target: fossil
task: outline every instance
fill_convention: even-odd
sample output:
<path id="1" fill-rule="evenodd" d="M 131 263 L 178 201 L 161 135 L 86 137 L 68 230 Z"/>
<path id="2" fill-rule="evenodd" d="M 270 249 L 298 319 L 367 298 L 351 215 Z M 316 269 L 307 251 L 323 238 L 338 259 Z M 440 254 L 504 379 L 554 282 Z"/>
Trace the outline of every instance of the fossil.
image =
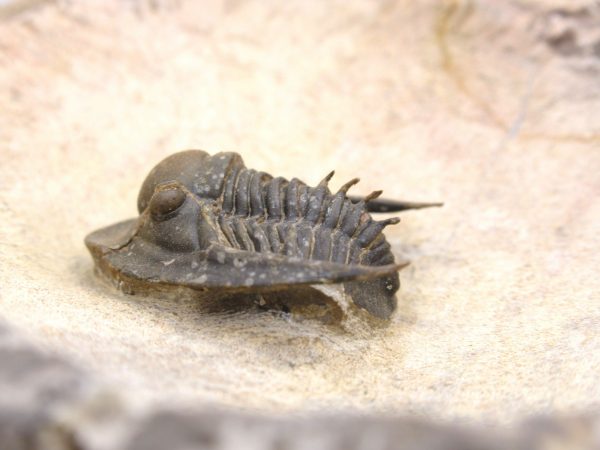
<path id="1" fill-rule="evenodd" d="M 375 221 L 370 213 L 389 212 L 440 205 L 435 203 L 412 203 L 378 199 L 381 190 L 362 198 L 347 195 L 348 190 L 360 180 L 352 179 L 333 194 L 327 186 L 334 172 L 330 173 L 314 188 L 295 178 L 289 180 L 246 168 L 240 155 L 230 152 L 211 155 L 198 149 L 172 154 L 154 167 L 142 184 L 137 202 L 139 217 L 95 231 L 86 237 L 85 242 L 93 257 L 98 271 L 126 293 L 145 293 L 179 287 L 214 298 L 255 295 L 295 298 L 326 293 L 325 285 L 333 284 L 359 307 L 380 318 L 389 318 L 396 306 L 396 293 L 399 288 L 399 272 L 408 262 L 396 262 L 383 233 L 384 227 L 399 222 L 398 217 Z"/>

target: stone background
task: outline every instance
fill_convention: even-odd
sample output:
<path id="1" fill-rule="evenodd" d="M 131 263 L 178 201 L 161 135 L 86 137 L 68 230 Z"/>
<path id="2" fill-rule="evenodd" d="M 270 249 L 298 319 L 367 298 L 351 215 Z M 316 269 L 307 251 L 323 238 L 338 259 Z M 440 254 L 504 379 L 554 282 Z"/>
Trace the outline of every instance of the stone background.
<path id="1" fill-rule="evenodd" d="M 213 405 L 268 414 L 330 412 L 405 414 L 452 422 L 507 424 L 540 413 L 564 414 L 597 408 L 600 398 L 600 276 L 600 117 L 600 7 L 592 1 L 340 1 L 264 1 L 31 3 L 30 8 L 0 9 L 0 315 L 48 351 L 61 354 L 143 405 Z M 235 312 L 206 315 L 194 303 L 124 296 L 97 281 L 82 239 L 91 230 L 135 215 L 136 192 L 147 171 L 165 155 L 187 148 L 240 151 L 248 166 L 314 183 L 335 167 L 334 188 L 358 174 L 362 179 L 355 194 L 384 187 L 387 196 L 415 200 L 444 200 L 445 208 L 407 213 L 387 234 L 397 255 L 409 258 L 413 264 L 401 274 L 400 307 L 388 328 L 346 331 L 268 313 Z"/>

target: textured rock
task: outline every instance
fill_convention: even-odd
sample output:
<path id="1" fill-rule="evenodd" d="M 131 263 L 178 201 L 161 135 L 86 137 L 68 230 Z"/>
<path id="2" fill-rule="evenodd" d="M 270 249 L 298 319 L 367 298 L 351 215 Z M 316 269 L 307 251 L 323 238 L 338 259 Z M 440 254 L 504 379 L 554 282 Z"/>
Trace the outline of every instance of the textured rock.
<path id="1" fill-rule="evenodd" d="M 364 448 L 397 448 L 447 449 L 456 446 L 464 449 L 473 448 L 485 441 L 473 434 L 411 420 L 342 418 L 324 417 L 320 420 L 278 419 L 248 416 L 230 412 L 210 410 L 201 412 L 146 409 L 136 415 L 132 414 L 132 406 L 122 402 L 115 393 L 99 389 L 87 375 L 59 357 L 49 355 L 32 346 L 11 329 L 0 323 L 0 447 L 11 450 L 114 449 L 122 448 L 146 450 L 199 448 L 216 449 L 263 449 L 302 448 L 321 449 Z M 493 448 L 490 442 L 484 448 Z"/>
<path id="2" fill-rule="evenodd" d="M 320 416 L 309 418 L 279 418 L 206 408 L 202 411 L 147 408 L 136 408 L 118 394 L 100 386 L 90 377 L 59 357 L 50 355 L 34 347 L 6 325 L 0 322 L 0 447 L 12 450 L 106 450 L 219 449 L 223 450 L 246 449 L 376 450 L 383 449 L 463 450 L 476 449 L 482 450 L 556 448 L 570 446 L 585 449 L 600 446 L 600 421 L 595 416 L 555 419 L 541 419 L 525 425 L 522 430 L 497 430 L 493 432 L 440 425 L 413 419 L 385 417 Z"/>
<path id="3" fill-rule="evenodd" d="M 15 450 L 35 448 L 40 445 L 40 434 L 53 426 L 53 411 L 71 404 L 79 396 L 82 385 L 82 374 L 71 366 L 57 357 L 45 355 L 34 348 L 0 322 L 0 447 Z M 64 441 L 69 441 L 65 435 Z"/>
<path id="4" fill-rule="evenodd" d="M 595 407 L 600 403 L 600 310 L 599 306 L 600 134 L 597 41 L 598 7 L 584 1 L 406 1 L 401 2 L 341 1 L 332 3 L 280 2 L 101 2 L 83 5 L 51 4 L 2 20 L 0 32 L 0 315 L 25 330 L 43 347 L 57 351 L 136 397 L 158 403 L 210 403 L 269 414 L 349 411 L 367 414 L 394 413 L 479 423 L 508 423 L 536 413 L 569 413 Z M 445 201 L 444 209 L 408 213 L 389 235 L 395 254 L 413 261 L 403 273 L 398 312 L 388 328 L 347 331 L 249 309 L 123 296 L 97 280 L 82 241 L 90 230 L 135 215 L 137 189 L 147 171 L 166 154 L 189 147 L 240 151 L 249 165 L 314 183 L 335 167 L 334 185 L 360 174 L 362 194 L 383 187 L 389 197 Z"/>

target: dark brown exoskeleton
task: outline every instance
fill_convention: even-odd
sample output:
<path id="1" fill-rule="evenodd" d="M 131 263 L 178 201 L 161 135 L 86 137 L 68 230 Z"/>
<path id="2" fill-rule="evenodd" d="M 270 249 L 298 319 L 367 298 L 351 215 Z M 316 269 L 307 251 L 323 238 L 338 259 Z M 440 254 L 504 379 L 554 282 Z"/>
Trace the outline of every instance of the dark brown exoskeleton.
<path id="1" fill-rule="evenodd" d="M 375 192 L 363 199 L 347 196 L 347 192 L 359 179 L 350 180 L 334 194 L 326 187 L 334 172 L 329 173 L 316 187 L 310 187 L 296 178 L 289 180 L 246 168 L 237 153 L 221 153 L 211 156 L 204 151 L 190 150 L 172 155 L 154 167 L 142 185 L 138 199 L 139 217 L 97 231 L 87 236 L 86 243 L 100 271 L 124 290 L 130 292 L 168 286 L 181 286 L 212 295 L 282 293 L 304 288 L 303 295 L 325 284 L 336 283 L 355 304 L 377 317 L 388 318 L 396 307 L 396 292 L 399 288 L 398 271 L 408 263 L 396 263 L 389 244 L 382 232 L 385 227 L 398 222 L 397 217 L 376 222 L 369 212 L 387 212 L 438 205 L 433 204 L 398 202 L 377 199 L 381 191 Z"/>

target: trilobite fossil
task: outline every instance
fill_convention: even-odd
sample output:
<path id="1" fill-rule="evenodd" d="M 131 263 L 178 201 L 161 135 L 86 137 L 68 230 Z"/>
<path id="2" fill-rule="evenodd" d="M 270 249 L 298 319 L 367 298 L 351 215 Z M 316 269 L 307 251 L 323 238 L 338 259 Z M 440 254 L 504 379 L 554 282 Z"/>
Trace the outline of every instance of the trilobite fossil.
<path id="1" fill-rule="evenodd" d="M 306 297 L 321 291 L 323 285 L 334 284 L 359 307 L 380 318 L 389 318 L 396 306 L 396 293 L 399 288 L 398 271 L 408 263 L 396 263 L 383 231 L 386 226 L 397 223 L 397 218 L 375 221 L 369 213 L 386 212 L 437 205 L 433 204 L 400 202 L 378 199 L 380 190 L 363 198 L 348 196 L 347 192 L 359 179 L 352 179 L 333 194 L 328 187 L 333 171 L 314 188 L 295 178 L 291 180 L 246 168 L 240 155 L 230 152 L 211 155 L 198 149 L 172 154 L 154 167 L 142 184 L 137 201 L 139 217 L 98 230 L 87 236 L 85 242 L 95 260 L 98 271 L 128 293 L 146 292 L 167 287 L 184 287 L 205 295 L 220 298 L 233 295 L 291 295 L 300 291 Z"/>

